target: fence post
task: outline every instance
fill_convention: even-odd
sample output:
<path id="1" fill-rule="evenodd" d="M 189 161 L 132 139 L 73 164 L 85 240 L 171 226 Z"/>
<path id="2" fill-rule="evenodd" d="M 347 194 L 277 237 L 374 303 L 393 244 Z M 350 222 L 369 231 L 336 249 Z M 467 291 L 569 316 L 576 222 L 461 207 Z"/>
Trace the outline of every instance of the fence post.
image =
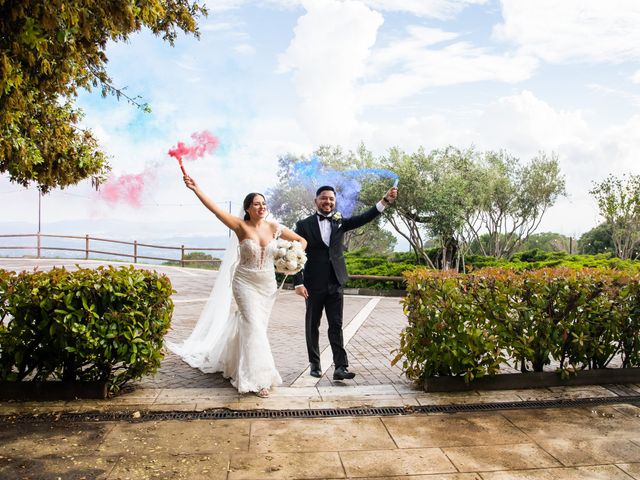
<path id="1" fill-rule="evenodd" d="M 181 266 L 184 267 L 185 265 L 185 247 L 183 244 L 181 247 Z"/>
<path id="2" fill-rule="evenodd" d="M 37 234 L 37 258 L 40 259 L 41 251 L 41 235 L 39 231 Z"/>
<path id="3" fill-rule="evenodd" d="M 85 239 L 85 260 L 88 260 L 89 254 L 89 236 L 90 235 L 86 234 Z"/>
<path id="4" fill-rule="evenodd" d="M 134 263 L 137 263 L 137 246 L 138 248 L 137 240 L 134 240 Z"/>

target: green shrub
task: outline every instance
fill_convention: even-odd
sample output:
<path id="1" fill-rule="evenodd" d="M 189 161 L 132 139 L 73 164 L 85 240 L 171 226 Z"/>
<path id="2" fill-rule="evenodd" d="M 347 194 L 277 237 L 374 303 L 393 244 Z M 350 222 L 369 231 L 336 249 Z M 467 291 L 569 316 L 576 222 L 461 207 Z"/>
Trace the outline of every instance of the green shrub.
<path id="1" fill-rule="evenodd" d="M 585 255 L 571 255 L 565 252 L 548 252 L 535 249 L 514 254 L 510 261 L 503 261 L 491 266 L 500 266 L 506 268 L 514 268 L 520 270 L 531 270 L 554 267 L 565 267 L 574 269 L 593 268 L 600 268 L 620 270 L 625 270 L 631 272 L 640 272 L 640 262 L 631 260 L 622 260 L 609 254 Z"/>
<path id="2" fill-rule="evenodd" d="M 377 256 L 365 255 L 360 251 L 349 252 L 345 255 L 345 259 L 348 271 L 350 275 L 391 276 L 399 277 L 402 276 L 404 272 L 412 270 L 417 267 L 415 264 L 407 263 L 405 258 L 401 256 L 393 256 L 379 255 Z M 352 288 L 395 289 L 403 288 L 404 281 L 363 280 L 359 279 L 348 280 L 347 287 Z"/>
<path id="3" fill-rule="evenodd" d="M 132 267 L 100 267 L 96 269 L 80 269 L 72 272 L 58 267 L 48 272 L 24 272 L 17 274 L 0 270 L 0 380 L 18 381 L 55 379 L 85 381 L 108 381 L 110 392 L 117 392 L 127 381 L 154 373 L 158 369 L 162 356 L 163 338 L 168 330 L 173 310 L 171 282 L 168 278 L 153 271 L 139 270 Z"/>
<path id="4" fill-rule="evenodd" d="M 564 375 L 586 368 L 605 368 L 616 354 L 621 356 L 623 367 L 640 366 L 640 274 L 602 269 L 547 268 L 534 271 L 486 268 L 467 275 L 418 269 L 407 274 L 407 295 L 403 302 L 409 325 L 402 333 L 400 349 L 393 363 L 403 360 L 403 366 L 409 378 L 416 380 L 439 375 L 463 375 L 467 381 L 483 376 L 497 373 L 500 365 L 508 358 L 515 362 L 512 366 L 523 371 L 540 371 L 554 360 L 559 361 L 559 370 Z"/>

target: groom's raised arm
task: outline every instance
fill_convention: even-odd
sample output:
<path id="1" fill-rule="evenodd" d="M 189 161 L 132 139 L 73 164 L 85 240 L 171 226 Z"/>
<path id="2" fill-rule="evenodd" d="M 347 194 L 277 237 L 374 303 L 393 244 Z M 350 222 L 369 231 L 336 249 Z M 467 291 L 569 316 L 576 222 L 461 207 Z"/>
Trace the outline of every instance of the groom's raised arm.
<path id="1" fill-rule="evenodd" d="M 388 190 L 383 198 L 374 206 L 362 213 L 362 214 L 350 217 L 344 220 L 343 225 L 344 232 L 346 231 L 358 228 L 373 220 L 384 211 L 387 206 L 394 202 L 397 196 L 397 187 L 393 187 Z"/>

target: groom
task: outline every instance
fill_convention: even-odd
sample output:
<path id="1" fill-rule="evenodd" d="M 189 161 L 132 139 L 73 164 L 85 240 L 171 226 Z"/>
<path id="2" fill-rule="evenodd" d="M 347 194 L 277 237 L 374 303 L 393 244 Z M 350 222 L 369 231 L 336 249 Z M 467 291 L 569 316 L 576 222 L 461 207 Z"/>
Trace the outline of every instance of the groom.
<path id="1" fill-rule="evenodd" d="M 304 270 L 294 277 L 295 292 L 306 299 L 305 332 L 311 376 L 320 378 L 322 374 L 319 345 L 319 327 L 324 308 L 329 325 L 328 334 L 335 368 L 333 376 L 334 380 L 354 379 L 355 373 L 349 371 L 347 355 L 344 347 L 342 327 L 343 321 L 343 287 L 348 278 L 344 256 L 343 236 L 345 232 L 360 227 L 373 220 L 390 204 L 394 202 L 397 196 L 397 187 L 392 187 L 378 203 L 361 214 L 348 218 L 342 218 L 336 209 L 336 192 L 332 186 L 322 186 L 317 190 L 315 199 L 316 213 L 296 223 L 295 232 L 307 240 L 307 260 Z"/>

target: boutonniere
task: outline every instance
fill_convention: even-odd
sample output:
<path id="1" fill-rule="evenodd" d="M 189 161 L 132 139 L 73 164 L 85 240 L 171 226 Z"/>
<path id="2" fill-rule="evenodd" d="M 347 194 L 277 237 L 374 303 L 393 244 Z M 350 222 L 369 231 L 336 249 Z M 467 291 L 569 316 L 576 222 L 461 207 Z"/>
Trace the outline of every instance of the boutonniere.
<path id="1" fill-rule="evenodd" d="M 341 212 L 337 211 L 332 215 L 331 219 L 337 223 L 340 223 L 342 219 L 342 215 Z"/>

